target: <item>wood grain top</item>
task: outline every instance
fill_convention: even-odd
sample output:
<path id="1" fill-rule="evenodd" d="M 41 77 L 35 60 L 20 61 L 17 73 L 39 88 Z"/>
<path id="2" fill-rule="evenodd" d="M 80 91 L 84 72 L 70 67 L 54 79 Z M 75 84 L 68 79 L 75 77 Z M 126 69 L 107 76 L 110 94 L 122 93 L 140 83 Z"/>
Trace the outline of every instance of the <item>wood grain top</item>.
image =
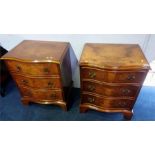
<path id="1" fill-rule="evenodd" d="M 94 43 L 89 43 L 85 44 L 81 57 L 80 61 L 80 65 L 88 66 L 92 66 L 101 68 L 106 69 L 117 69 L 121 70 L 126 69 L 150 69 L 150 68 L 149 64 L 142 51 L 139 45 L 137 44 L 112 44 Z"/>
<path id="2" fill-rule="evenodd" d="M 10 51 L 5 55 L 1 58 L 4 59 L 11 59 L 24 61 L 31 62 L 54 62 L 58 63 L 62 61 L 61 60 L 66 51 L 69 47 L 69 43 L 65 42 L 61 42 L 45 41 L 26 40 L 25 40 L 18 45 Z"/>

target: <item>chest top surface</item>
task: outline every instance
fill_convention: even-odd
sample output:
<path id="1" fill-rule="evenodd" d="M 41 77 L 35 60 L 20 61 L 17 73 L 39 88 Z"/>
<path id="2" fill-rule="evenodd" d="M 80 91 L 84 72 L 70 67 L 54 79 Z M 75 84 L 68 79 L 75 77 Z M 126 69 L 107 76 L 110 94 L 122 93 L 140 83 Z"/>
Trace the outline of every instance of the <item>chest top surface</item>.
<path id="1" fill-rule="evenodd" d="M 84 65 L 93 66 L 106 69 L 150 69 L 149 64 L 142 51 L 139 45 L 137 44 L 111 44 L 93 43 L 86 43 L 84 47 L 80 61 L 80 65 Z"/>
<path id="2" fill-rule="evenodd" d="M 28 40 L 24 40 L 14 48 L 2 57 L 2 59 L 11 59 L 34 62 L 57 62 L 57 63 L 61 62 L 61 60 L 63 56 L 67 50 L 69 46 L 69 43 L 65 42 L 61 42 L 45 41 L 40 41 Z"/>

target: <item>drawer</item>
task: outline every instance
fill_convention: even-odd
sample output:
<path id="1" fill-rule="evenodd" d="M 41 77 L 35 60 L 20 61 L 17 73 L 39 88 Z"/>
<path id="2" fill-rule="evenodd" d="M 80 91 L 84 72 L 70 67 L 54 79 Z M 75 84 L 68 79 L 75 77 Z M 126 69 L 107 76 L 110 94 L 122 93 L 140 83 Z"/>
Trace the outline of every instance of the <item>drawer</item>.
<path id="1" fill-rule="evenodd" d="M 31 75 L 36 76 L 46 76 L 59 75 L 59 68 L 57 64 L 53 63 L 30 63 L 15 61 L 7 60 L 9 61 L 6 61 L 7 64 L 10 70 L 10 71 L 15 72 L 19 74 Z"/>
<path id="2" fill-rule="evenodd" d="M 20 87 L 20 90 L 23 97 L 33 98 L 31 99 L 36 100 L 43 100 L 47 101 L 45 100 L 54 101 L 61 100 L 61 101 L 63 100 L 63 96 L 61 90 L 35 90 L 28 88 L 24 87 Z"/>
<path id="3" fill-rule="evenodd" d="M 98 106 L 109 109 L 111 108 L 112 109 L 132 109 L 133 107 L 133 101 L 135 100 L 129 99 L 125 99 L 121 98 L 123 99 L 117 98 L 105 98 L 98 96 L 90 94 L 85 93 L 83 94 L 82 95 L 82 104 L 85 103 L 93 105 Z"/>
<path id="4" fill-rule="evenodd" d="M 109 85 L 101 83 L 98 83 L 90 81 L 82 81 L 82 91 L 85 91 L 99 94 L 104 96 L 113 97 L 124 97 L 122 96 L 131 97 L 135 97 L 137 93 L 138 89 L 139 91 L 139 86 L 127 85 Z"/>
<path id="5" fill-rule="evenodd" d="M 81 78 L 84 79 L 91 79 L 100 81 L 104 82 L 115 83 L 142 83 L 144 80 L 146 76 L 147 72 L 143 71 L 136 71 L 138 72 L 134 71 L 109 71 L 98 69 L 93 69 L 85 67 L 82 67 L 81 70 Z"/>
<path id="6" fill-rule="evenodd" d="M 61 87 L 61 79 L 58 77 L 54 77 L 46 78 L 48 77 L 42 78 L 38 78 L 40 77 L 34 78 L 30 78 L 20 75 L 12 74 L 12 75 L 14 78 L 16 82 L 19 86 L 26 86 L 38 89 L 61 89 L 62 85 Z"/>

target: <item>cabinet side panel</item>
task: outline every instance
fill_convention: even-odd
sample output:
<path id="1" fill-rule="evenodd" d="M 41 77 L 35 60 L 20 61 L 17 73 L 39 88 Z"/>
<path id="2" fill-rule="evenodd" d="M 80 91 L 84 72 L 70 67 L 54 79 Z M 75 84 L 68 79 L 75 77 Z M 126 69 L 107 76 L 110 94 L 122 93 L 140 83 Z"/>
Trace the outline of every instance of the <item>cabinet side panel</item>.
<path id="1" fill-rule="evenodd" d="M 61 73 L 62 83 L 63 87 L 69 87 L 70 84 L 72 80 L 72 76 L 71 63 L 70 59 L 69 50 L 68 50 L 65 55 L 60 66 Z"/>

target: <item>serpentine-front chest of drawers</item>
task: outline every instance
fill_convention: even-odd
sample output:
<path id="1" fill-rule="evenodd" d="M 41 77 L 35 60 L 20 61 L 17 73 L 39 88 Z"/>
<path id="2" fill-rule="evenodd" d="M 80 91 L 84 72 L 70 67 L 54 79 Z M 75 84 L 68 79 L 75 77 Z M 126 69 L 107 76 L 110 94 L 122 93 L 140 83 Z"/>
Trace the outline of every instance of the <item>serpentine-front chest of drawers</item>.
<path id="1" fill-rule="evenodd" d="M 80 67 L 81 89 L 81 97 L 80 112 L 86 112 L 89 108 L 103 112 L 123 112 L 125 119 L 131 119 L 133 114 L 132 110 L 144 80 L 150 67 L 139 45 L 133 44 L 103 44 L 87 43 L 84 47 L 81 57 L 80 62 Z"/>
<path id="2" fill-rule="evenodd" d="M 22 97 L 22 102 L 27 105 L 30 101 L 33 102 L 45 104 L 56 104 L 63 108 L 61 109 L 67 110 L 67 100 L 69 93 L 70 87 L 72 83 L 72 68 L 71 64 L 70 55 L 70 44 L 65 42 L 38 41 L 25 40 L 18 45 L 13 49 L 5 55 L 2 58 L 8 66 L 9 70 L 19 89 L 21 93 Z M 76 59 L 73 56 L 72 59 Z"/>

